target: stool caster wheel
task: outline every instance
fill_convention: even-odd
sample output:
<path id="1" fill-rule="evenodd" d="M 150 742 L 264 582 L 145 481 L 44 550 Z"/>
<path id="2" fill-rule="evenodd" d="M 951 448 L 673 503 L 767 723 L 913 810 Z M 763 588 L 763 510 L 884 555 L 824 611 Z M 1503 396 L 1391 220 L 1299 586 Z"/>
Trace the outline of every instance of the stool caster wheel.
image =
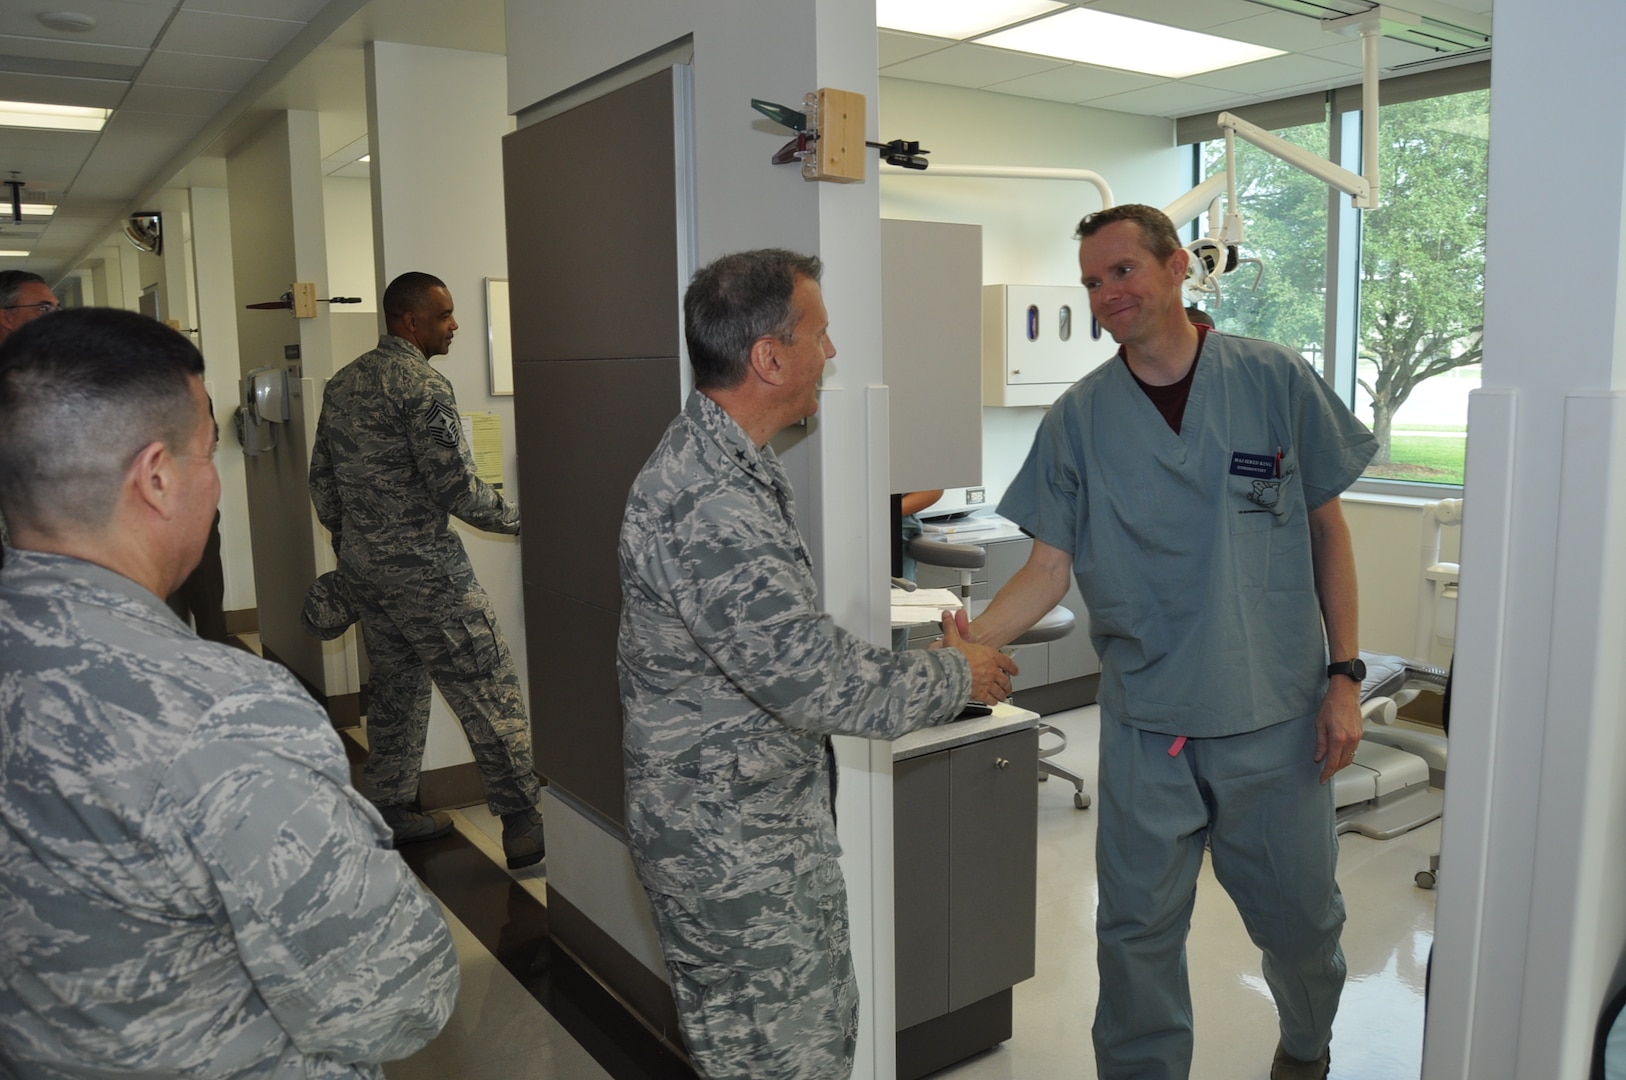
<path id="1" fill-rule="evenodd" d="M 1088 809 L 1091 804 L 1091 797 L 1081 791 L 1076 791 L 1073 797 L 1073 801 L 1076 808 L 1080 810 Z"/>
<path id="2" fill-rule="evenodd" d="M 1437 876 L 1435 872 L 1431 870 L 1423 870 L 1416 873 L 1414 877 L 1414 881 L 1417 887 L 1427 890 L 1433 890 L 1437 883 Z"/>

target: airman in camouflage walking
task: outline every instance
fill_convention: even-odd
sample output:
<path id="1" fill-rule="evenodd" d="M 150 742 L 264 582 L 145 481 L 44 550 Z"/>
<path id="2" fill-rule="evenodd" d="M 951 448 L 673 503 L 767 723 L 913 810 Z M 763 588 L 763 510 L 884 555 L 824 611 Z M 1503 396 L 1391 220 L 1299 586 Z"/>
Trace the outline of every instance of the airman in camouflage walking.
<path id="1" fill-rule="evenodd" d="M 843 631 L 820 609 L 809 554 L 796 525 L 791 484 L 767 440 L 817 409 L 817 383 L 834 349 L 828 338 L 818 259 L 768 249 L 725 257 L 698 272 L 685 297 L 686 336 L 697 387 L 632 486 L 619 543 L 623 601 L 618 650 L 627 788 L 627 823 L 634 863 L 651 904 L 688 1048 L 699 1073 L 710 1078 L 832 1079 L 850 1075 L 857 1036 L 858 1004 L 834 816 L 832 733 L 888 738 L 954 718 L 970 697 L 989 702 L 1007 697 L 1015 664 L 996 651 L 963 642 L 951 617 L 944 620 L 946 649 L 899 654 Z"/>
<path id="2" fill-rule="evenodd" d="M 221 488 L 213 461 L 215 431 L 196 348 L 157 321 L 124 311 L 80 308 L 21 330 L 0 347 L 0 496 L 15 543 L 0 574 L 0 1050 L 0 1077 L 110 1076 L 382 1079 L 379 1062 L 409 1055 L 434 1037 L 451 1013 L 460 980 L 455 950 L 440 911 L 393 850 L 381 816 L 350 786 L 345 755 L 325 713 L 285 670 L 239 649 L 199 640 L 162 602 L 196 565 L 207 539 Z"/>
<path id="3" fill-rule="evenodd" d="M 488 531 L 518 535 L 519 509 L 477 476 L 450 383 L 428 360 L 447 352 L 457 327 L 451 295 L 439 278 L 408 272 L 391 282 L 382 298 L 388 332 L 377 348 L 338 370 L 326 387 L 308 482 L 319 518 L 332 534 L 340 584 L 359 617 L 372 672 L 367 724 L 369 754 L 364 773 L 367 790 L 401 843 L 438 837 L 452 828 L 448 816 L 413 810 L 426 738 L 432 679 L 465 730 L 485 787 L 488 807 L 503 819 L 503 842 L 509 868 L 533 865 L 545 855 L 529 723 L 514 666 L 488 596 L 479 584 L 448 515 Z"/>

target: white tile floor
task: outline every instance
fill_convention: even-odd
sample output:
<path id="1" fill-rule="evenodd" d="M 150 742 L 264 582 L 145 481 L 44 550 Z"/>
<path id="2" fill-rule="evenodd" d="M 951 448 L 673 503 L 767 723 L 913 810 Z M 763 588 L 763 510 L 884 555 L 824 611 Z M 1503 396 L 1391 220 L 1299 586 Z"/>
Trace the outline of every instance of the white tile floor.
<path id="1" fill-rule="evenodd" d="M 1377 841 L 1351 833 L 1342 838 L 1339 875 L 1350 917 L 1342 939 L 1350 971 L 1333 1041 L 1333 1080 L 1398 1080 L 1420 1074 L 1424 978 L 1434 919 L 1434 894 L 1416 888 L 1412 877 L 1438 848 L 1440 828 L 1437 822 L 1390 841 Z M 1096 997 L 1093 920 L 1096 901 L 1093 870 L 1094 811 L 1073 808 L 1070 785 L 1051 779 L 1039 791 L 1039 944 L 1036 976 L 1015 989 L 1015 1030 L 1010 1042 L 935 1075 L 946 1080 L 1039 1080 L 1094 1076 L 1089 1030 Z M 416 1057 L 387 1067 L 388 1080 L 426 1080 L 430 1077 L 595 1080 L 607 1076 L 467 933 L 454 922 L 464 974 L 464 989 L 448 1030 Z M 1205 866 L 1199 887 L 1188 952 L 1196 1019 L 1195 1080 L 1266 1080 L 1276 1039 L 1275 1012 L 1259 973 L 1259 958 L 1228 898 Z M 1046 717 L 1069 734 L 1069 747 L 1059 759 L 1084 775 L 1087 791 L 1095 792 L 1098 710 L 1092 707 Z M 500 858 L 500 824 L 480 807 L 455 812 L 459 829 L 495 858 Z M 545 897 L 545 871 L 528 869 L 512 875 L 540 897 Z"/>
<path id="2" fill-rule="evenodd" d="M 1381 843 L 1352 833 L 1341 839 L 1339 877 L 1350 916 L 1342 940 L 1349 971 L 1333 1044 L 1333 1080 L 1395 1080 L 1420 1074 L 1424 976 L 1433 931 L 1434 895 L 1415 886 L 1413 876 L 1438 849 L 1440 830 L 1438 822 Z M 1094 1076 L 1089 1030 L 1097 994 L 1095 964 L 1094 810 L 1074 810 L 1070 786 L 1051 779 L 1039 789 L 1039 944 L 1036 976 L 1014 988 L 1014 1037 L 1000 1047 L 936 1075 L 954 1080 L 1031 1080 Z M 1265 1080 L 1278 1035 L 1274 1009 L 1259 971 L 1259 957 L 1230 901 L 1206 864 L 1199 883 L 1188 950 L 1196 1029 L 1193 1080 Z M 1098 709 L 1090 707 L 1045 718 L 1068 733 L 1069 745 L 1059 759 L 1082 774 L 1092 795 L 1097 762 Z"/>

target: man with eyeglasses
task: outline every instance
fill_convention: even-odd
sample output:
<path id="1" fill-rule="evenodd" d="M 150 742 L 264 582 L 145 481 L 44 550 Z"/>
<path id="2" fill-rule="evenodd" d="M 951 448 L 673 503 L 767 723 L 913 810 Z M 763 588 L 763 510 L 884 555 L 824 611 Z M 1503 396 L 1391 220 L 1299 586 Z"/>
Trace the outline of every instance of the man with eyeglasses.
<path id="1" fill-rule="evenodd" d="M 41 316 L 60 309 L 60 303 L 42 277 L 29 271 L 8 270 L 0 272 L 0 342 L 23 325 Z"/>
<path id="2" fill-rule="evenodd" d="M 28 322 L 60 309 L 60 302 L 40 275 L 22 270 L 0 271 L 0 344 L 12 333 Z M 9 533 L 4 516 L 0 513 L 0 566 L 4 561 L 4 549 L 9 543 Z"/>

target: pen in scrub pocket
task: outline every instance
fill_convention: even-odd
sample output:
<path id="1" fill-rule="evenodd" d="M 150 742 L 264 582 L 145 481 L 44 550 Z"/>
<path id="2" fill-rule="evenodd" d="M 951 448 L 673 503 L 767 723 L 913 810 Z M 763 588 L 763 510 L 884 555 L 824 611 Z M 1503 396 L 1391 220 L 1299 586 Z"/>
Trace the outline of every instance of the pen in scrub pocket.
<path id="1" fill-rule="evenodd" d="M 1282 475 L 1283 450 L 1279 444 L 1275 458 L 1275 475 L 1278 480 Z"/>

